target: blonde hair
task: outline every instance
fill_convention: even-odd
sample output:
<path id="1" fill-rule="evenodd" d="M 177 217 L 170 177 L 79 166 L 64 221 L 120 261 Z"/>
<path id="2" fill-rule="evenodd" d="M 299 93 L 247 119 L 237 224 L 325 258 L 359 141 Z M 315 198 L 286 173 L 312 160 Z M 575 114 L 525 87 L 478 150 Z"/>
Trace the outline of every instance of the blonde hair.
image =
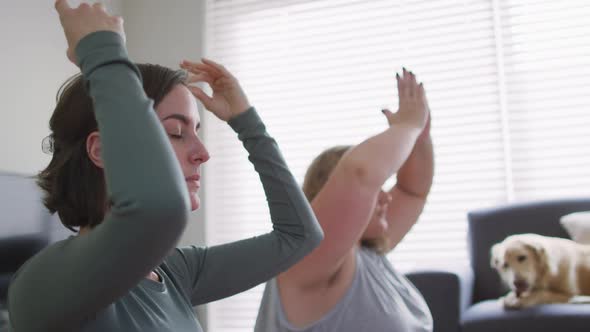
<path id="1" fill-rule="evenodd" d="M 335 146 L 324 151 L 317 156 L 312 162 L 308 168 L 305 175 L 302 189 L 309 202 L 312 202 L 328 180 L 332 172 L 342 157 L 352 146 Z M 389 248 L 389 239 L 385 234 L 377 238 L 361 240 L 361 245 L 374 251 L 380 254 L 385 254 Z"/>

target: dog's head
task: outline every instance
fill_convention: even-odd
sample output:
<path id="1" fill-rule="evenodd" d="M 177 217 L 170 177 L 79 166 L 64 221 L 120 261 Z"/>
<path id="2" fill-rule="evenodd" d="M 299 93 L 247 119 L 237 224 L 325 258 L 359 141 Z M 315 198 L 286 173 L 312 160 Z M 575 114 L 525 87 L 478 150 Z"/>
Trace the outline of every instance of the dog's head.
<path id="1" fill-rule="evenodd" d="M 548 267 L 548 259 L 546 250 L 541 236 L 533 234 L 511 235 L 500 243 L 494 245 L 491 249 L 491 265 L 499 274 L 504 283 L 519 296 L 529 291 L 533 288 L 538 285 L 547 273 Z"/>

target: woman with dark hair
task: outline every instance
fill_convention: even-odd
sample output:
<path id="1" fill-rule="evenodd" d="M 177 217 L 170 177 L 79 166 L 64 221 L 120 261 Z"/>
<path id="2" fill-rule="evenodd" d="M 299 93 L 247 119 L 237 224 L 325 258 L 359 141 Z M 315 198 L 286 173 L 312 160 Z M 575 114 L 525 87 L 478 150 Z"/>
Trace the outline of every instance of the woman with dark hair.
<path id="1" fill-rule="evenodd" d="M 255 330 L 261 332 L 387 331 L 432 332 L 432 320 L 428 307 L 420 294 L 403 275 L 396 271 L 385 256 L 399 243 L 416 222 L 424 207 L 433 179 L 433 150 L 430 135 L 430 113 L 423 85 L 417 83 L 414 74 L 405 70 L 397 78 L 399 105 L 398 113 L 383 110 L 390 128 L 354 146 L 337 146 L 322 152 L 312 163 L 305 176 L 303 189 L 325 233 L 325 238 L 317 249 L 266 285 Z M 397 183 L 391 188 L 381 189 L 392 174 L 397 174 Z"/>
<path id="2" fill-rule="evenodd" d="M 72 10 L 65 0 L 57 0 L 56 5 L 68 43 L 68 58 L 80 67 L 82 75 L 74 77 L 62 87 L 50 124 L 51 134 L 45 142 L 45 148 L 53 153 L 51 162 L 39 175 L 38 181 L 45 193 L 45 204 L 52 212 L 57 212 L 66 227 L 80 232 L 76 235 L 47 247 L 24 264 L 11 281 L 8 299 L 11 331 L 202 331 L 191 307 L 236 294 L 267 280 L 292 265 L 312 250 L 322 240 L 322 232 L 303 194 L 286 166 L 275 141 L 271 138 L 234 77 L 222 66 L 207 60 L 200 63 L 184 62 L 183 66 L 190 74 L 153 65 L 134 65 L 128 58 L 124 43 L 122 20 L 107 14 L 101 4 L 83 4 Z M 210 111 L 233 128 L 249 153 L 249 158 L 259 175 L 267 197 L 274 230 L 268 234 L 234 243 L 206 248 L 174 248 L 187 222 L 189 210 L 199 208 L 200 166 L 209 159 L 209 154 L 197 134 L 200 126 L 195 97 Z M 188 82 L 206 82 L 212 87 L 213 95 L 209 97 Z"/>

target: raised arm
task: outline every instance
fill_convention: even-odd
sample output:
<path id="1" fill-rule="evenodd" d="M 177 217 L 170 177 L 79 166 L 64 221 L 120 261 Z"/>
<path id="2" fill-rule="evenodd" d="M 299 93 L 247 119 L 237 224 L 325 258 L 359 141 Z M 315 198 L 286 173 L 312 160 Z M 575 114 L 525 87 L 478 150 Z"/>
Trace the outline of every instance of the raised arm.
<path id="1" fill-rule="evenodd" d="M 291 266 L 315 248 L 322 239 L 322 232 L 309 204 L 288 168 L 275 140 L 268 134 L 264 125 L 254 108 L 250 107 L 246 97 L 236 79 L 223 66 L 205 59 L 203 63 L 195 63 L 185 62 L 183 66 L 191 72 L 191 81 L 205 81 L 213 87 L 213 95 L 209 97 L 196 87 L 191 88 L 196 97 L 203 102 L 204 106 L 222 120 L 227 121 L 237 134 L 249 154 L 249 158 L 260 177 L 269 206 L 271 220 L 273 224 L 273 232 L 237 242 L 206 248 L 191 247 L 178 249 L 166 261 L 181 274 L 187 273 L 191 283 L 185 286 L 194 305 L 213 301 L 239 293 L 268 280 Z"/>
<path id="2" fill-rule="evenodd" d="M 396 185 L 389 191 L 391 198 L 386 215 L 388 223 L 387 234 L 388 238 L 389 250 L 392 250 L 404 237 L 416 222 L 422 212 L 432 185 L 434 170 L 434 157 L 432 140 L 430 134 L 431 119 L 430 115 L 427 124 L 418 138 L 414 147 L 410 155 L 398 172 Z"/>
<path id="3" fill-rule="evenodd" d="M 346 263 L 354 261 L 354 249 L 366 228 L 375 206 L 377 197 L 383 183 L 405 163 L 413 148 L 416 140 L 425 125 L 428 113 L 421 97 L 424 92 L 422 86 L 416 83 L 414 75 L 405 71 L 402 77 L 397 76 L 398 90 L 400 100 L 399 111 L 395 114 L 385 111 L 390 126 L 387 130 L 366 140 L 348 151 L 340 160 L 324 186 L 312 202 L 312 207 L 325 233 L 325 238 L 319 247 L 281 277 L 291 283 L 304 287 L 330 281 Z"/>
<path id="4" fill-rule="evenodd" d="M 74 237 L 47 248 L 24 265 L 13 280 L 9 292 L 9 308 L 12 330 L 17 332 L 38 331 L 68 331 L 78 329 L 84 320 L 125 294 L 166 257 L 181 235 L 188 217 L 188 199 L 181 172 L 167 138 L 149 100 L 143 90 L 138 70 L 128 59 L 124 43 L 121 19 L 109 16 L 100 5 L 89 6 L 85 4 L 76 9 L 69 8 L 65 0 L 60 0 L 55 2 L 71 49 L 75 48 L 76 57 L 91 96 L 102 142 L 102 154 L 107 191 L 112 204 L 104 221 L 89 233 Z M 68 52 L 71 59 L 74 52 Z"/>

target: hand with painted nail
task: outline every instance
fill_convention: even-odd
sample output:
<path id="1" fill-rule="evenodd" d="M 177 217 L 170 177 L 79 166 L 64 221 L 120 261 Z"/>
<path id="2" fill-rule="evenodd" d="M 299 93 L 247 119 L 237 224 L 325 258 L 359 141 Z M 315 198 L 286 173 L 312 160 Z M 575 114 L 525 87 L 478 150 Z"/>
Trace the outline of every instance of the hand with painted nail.
<path id="1" fill-rule="evenodd" d="M 408 125 L 420 129 L 422 134 L 429 125 L 430 112 L 424 88 L 422 83 L 418 83 L 414 74 L 404 68 L 402 75 L 396 74 L 399 100 L 399 108 L 397 112 L 393 113 L 388 110 L 382 110 L 387 118 L 389 124 L 399 124 Z"/>
<path id="2" fill-rule="evenodd" d="M 238 81 L 224 66 L 207 59 L 202 59 L 202 62 L 193 62 L 185 60 L 179 66 L 188 71 L 189 75 L 188 80 L 188 84 L 204 82 L 208 84 L 212 90 L 212 96 L 207 95 L 199 86 L 190 85 L 188 88 L 197 99 L 201 101 L 205 108 L 222 120 L 227 121 L 244 112 L 250 107 L 248 100 Z"/>
<path id="3" fill-rule="evenodd" d="M 60 21 L 64 31 L 68 44 L 67 56 L 70 61 L 77 65 L 74 51 L 79 41 L 86 36 L 94 32 L 101 31 L 112 31 L 118 33 L 124 38 L 123 19 L 118 16 L 112 16 L 107 13 L 102 3 L 96 3 L 92 5 L 85 3 L 80 4 L 77 8 L 72 8 L 68 5 L 67 0 L 56 0 L 55 7 L 59 15 Z"/>

